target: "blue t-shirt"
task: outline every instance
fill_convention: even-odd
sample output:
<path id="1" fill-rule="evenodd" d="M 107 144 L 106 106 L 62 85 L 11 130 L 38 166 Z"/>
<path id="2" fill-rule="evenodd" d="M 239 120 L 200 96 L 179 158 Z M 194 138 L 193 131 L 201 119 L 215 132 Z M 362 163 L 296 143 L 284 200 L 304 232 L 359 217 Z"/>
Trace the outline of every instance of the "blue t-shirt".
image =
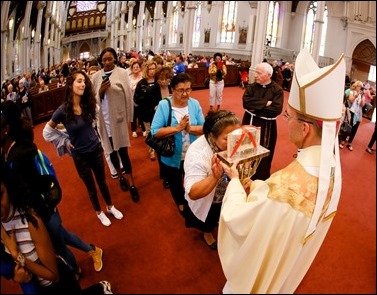
<path id="1" fill-rule="evenodd" d="M 64 105 L 60 105 L 53 114 L 51 119 L 55 124 L 62 123 L 65 127 L 69 136 L 71 143 L 74 147 L 73 152 L 81 154 L 94 151 L 100 143 L 99 138 L 91 122 L 84 121 L 81 115 L 75 115 L 76 120 L 72 121 L 67 121 L 67 115 L 64 109 Z"/>
<path id="2" fill-rule="evenodd" d="M 178 74 L 186 71 L 186 67 L 184 63 L 176 63 L 173 68 L 173 70 L 174 76 Z"/>

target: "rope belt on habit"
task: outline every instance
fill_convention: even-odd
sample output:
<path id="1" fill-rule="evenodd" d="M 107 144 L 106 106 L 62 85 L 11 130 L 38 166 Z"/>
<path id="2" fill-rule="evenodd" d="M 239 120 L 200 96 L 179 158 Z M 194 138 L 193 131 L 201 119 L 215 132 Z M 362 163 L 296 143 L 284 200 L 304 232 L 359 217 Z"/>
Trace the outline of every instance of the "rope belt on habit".
<path id="1" fill-rule="evenodd" d="M 276 117 L 272 118 L 265 117 L 261 116 L 259 116 L 245 109 L 245 112 L 249 113 L 251 115 L 250 124 L 251 125 L 252 125 L 253 117 L 255 116 L 264 120 L 270 121 L 275 120 L 276 120 Z"/>

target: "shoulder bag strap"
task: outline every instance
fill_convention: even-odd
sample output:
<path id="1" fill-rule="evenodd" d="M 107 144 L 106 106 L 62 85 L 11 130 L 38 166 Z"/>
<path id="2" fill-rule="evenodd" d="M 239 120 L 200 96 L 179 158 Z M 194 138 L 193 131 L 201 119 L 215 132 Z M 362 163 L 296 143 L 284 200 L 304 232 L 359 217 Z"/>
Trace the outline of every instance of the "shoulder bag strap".
<path id="1" fill-rule="evenodd" d="M 38 165 L 37 169 L 38 169 L 40 174 L 43 175 L 48 175 L 49 173 L 49 171 L 47 167 L 46 168 L 46 164 L 44 158 L 44 157 L 41 151 L 38 148 L 38 155 L 35 156 L 39 158 L 40 165 Z"/>
<path id="2" fill-rule="evenodd" d="M 167 126 L 171 126 L 171 114 L 172 112 L 171 107 L 171 103 L 169 98 L 166 98 L 167 102 L 168 102 L 169 110 L 169 114 L 168 119 Z"/>

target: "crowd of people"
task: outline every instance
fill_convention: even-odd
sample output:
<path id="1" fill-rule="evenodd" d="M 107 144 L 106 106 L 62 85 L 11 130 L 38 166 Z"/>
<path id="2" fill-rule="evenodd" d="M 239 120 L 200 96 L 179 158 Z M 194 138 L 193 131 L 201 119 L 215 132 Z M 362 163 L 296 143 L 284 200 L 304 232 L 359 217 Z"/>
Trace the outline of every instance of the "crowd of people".
<path id="1" fill-rule="evenodd" d="M 149 132 L 157 138 L 175 136 L 175 149 L 172 157 L 161 156 L 145 144 L 145 151 L 151 161 L 158 160 L 159 174 L 165 188 L 169 190 L 178 211 L 184 219 L 186 227 L 198 230 L 207 247 L 218 251 L 226 280 L 223 293 L 293 293 L 309 268 L 327 233 L 339 200 L 341 175 L 339 156 L 334 150 L 347 144 L 349 151 L 361 119 L 366 96 L 360 97 L 361 86 L 356 81 L 349 95 L 354 124 L 352 134 L 346 138 L 328 135 L 337 134 L 344 109 L 344 79 L 345 63 L 343 59 L 325 69 L 328 75 L 323 75 L 307 50 L 303 49 L 297 57 L 295 68 L 283 64 L 290 71 L 278 82 L 278 69 L 267 62 L 262 62 L 255 67 L 255 82 L 246 85 L 242 100 L 245 111 L 243 118 L 238 118 L 232 111 L 221 109 L 227 65 L 231 61 L 220 53 L 215 53 L 208 63 L 209 83 L 209 110 L 205 111 L 192 93 L 192 79 L 186 72 L 185 58 L 180 54 L 173 59 L 167 55 L 162 57 L 149 51 L 141 61 L 139 56 L 126 56 L 109 47 L 103 50 L 97 58 L 85 63 L 76 62 L 62 65 L 58 72 L 60 85 L 65 88 L 63 103 L 55 111 L 43 130 L 43 138 L 52 144 L 52 148 L 63 149 L 72 158 L 77 174 L 83 182 L 93 209 L 102 225 L 109 227 L 112 222 L 109 218 L 123 219 L 123 213 L 114 206 L 107 182 L 105 160 L 113 178 L 118 179 L 121 190 L 129 193 L 133 202 L 138 202 L 141 198 L 133 172 L 133 165 L 129 150 L 139 127 L 145 137 Z M 29 83 L 27 75 L 18 82 L 19 92 L 14 92 L 12 83 L 6 84 L 6 97 L 1 108 L 2 176 L 2 275 L 20 284 L 25 294 L 74 291 L 90 294 L 111 294 L 111 283 L 102 281 L 83 289 L 78 282 L 81 270 L 68 246 L 73 246 L 87 253 L 93 260 L 95 271 L 102 270 L 102 248 L 85 242 L 64 228 L 56 207 L 55 227 L 41 219 L 30 197 L 39 193 L 30 176 L 36 174 L 32 160 L 38 149 L 34 142 L 33 124 L 28 96 Z M 227 135 L 243 125 L 252 125 L 260 129 L 260 144 L 270 152 L 260 163 L 255 174 L 246 182 L 239 180 L 238 159 L 231 166 L 221 162 L 217 154 L 227 149 Z M 298 150 L 297 158 L 280 171 L 271 174 L 271 166 L 278 136 L 276 117 L 282 114 L 287 120 L 289 138 Z M 321 103 L 312 104 L 324 86 L 331 94 L 326 96 L 326 105 L 332 104 L 331 111 Z M 375 131 L 365 151 L 374 154 Z M 283 111 L 284 90 L 290 90 L 287 110 Z M 98 186 L 107 210 L 102 210 L 97 190 Z M 23 228 L 29 244 L 21 247 Z M 9 164 L 18 157 L 18 166 Z M 16 188 L 12 185 L 15 180 L 22 184 Z M 11 238 L 14 228 L 20 232 Z M 307 109 L 302 102 L 303 98 L 307 100 Z M 171 125 L 166 124 L 170 113 Z"/>
<path id="2" fill-rule="evenodd" d="M 349 151 L 353 151 L 352 143 L 355 137 L 362 119 L 363 115 L 369 112 L 374 110 L 376 90 L 375 91 L 375 87 L 371 87 L 367 81 L 363 82 L 358 80 L 351 83 L 349 87 L 344 91 L 343 110 L 343 121 L 347 121 L 351 126 L 350 132 L 340 132 L 339 137 L 339 146 L 341 150 L 346 146 Z M 367 153 L 374 154 L 373 143 L 373 136 L 375 142 L 375 134 L 373 134 L 371 140 L 366 149 Z"/>

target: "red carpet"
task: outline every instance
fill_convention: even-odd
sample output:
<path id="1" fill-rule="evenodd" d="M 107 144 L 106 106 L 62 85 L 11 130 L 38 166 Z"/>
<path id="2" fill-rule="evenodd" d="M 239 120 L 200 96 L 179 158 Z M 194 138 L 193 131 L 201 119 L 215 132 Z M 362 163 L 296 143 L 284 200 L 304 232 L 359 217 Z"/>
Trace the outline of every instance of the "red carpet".
<path id="1" fill-rule="evenodd" d="M 107 169 L 108 181 L 114 204 L 124 213 L 125 219 L 118 221 L 111 217 L 112 224 L 108 229 L 101 225 L 91 206 L 83 183 L 78 177 L 72 161 L 68 156 L 59 159 L 52 144 L 45 142 L 41 135 L 45 122 L 35 126 L 35 135 L 38 146 L 47 153 L 55 166 L 64 192 L 63 200 L 59 207 L 66 228 L 74 232 L 84 240 L 99 246 L 104 250 L 104 266 L 101 272 L 96 273 L 88 256 L 81 251 L 73 250 L 84 274 L 80 282 L 85 287 L 100 280 L 110 280 L 114 293 L 123 294 L 161 293 L 176 294 L 192 293 L 197 294 L 220 294 L 225 281 L 217 253 L 207 247 L 201 239 L 200 231 L 185 228 L 183 219 L 176 209 L 169 190 L 164 189 L 158 174 L 158 163 L 150 161 L 146 145 L 140 132 L 138 138 L 131 138 L 132 146 L 129 150 L 134 172 L 134 179 L 140 193 L 141 199 L 139 203 L 133 203 L 129 194 L 121 191 L 117 180 L 112 180 Z M 323 245 L 312 266 L 296 292 L 298 294 L 376 294 L 376 156 L 368 154 L 365 149 L 373 132 L 374 124 L 364 118 L 353 143 L 354 151 L 341 150 L 343 177 L 343 189 L 337 214 Z M 280 115 L 278 119 L 279 134 L 272 170 L 276 171 L 291 161 L 296 148 L 287 140 L 286 123 Z M 224 89 L 223 108 L 231 110 L 242 118 L 242 89 L 237 87 L 229 87 Z M 19 285 L 1 278 L 1 294 L 20 294 Z M 208 89 L 192 91 L 192 95 L 201 102 L 205 114 L 208 109 Z M 104 202 L 100 197 L 100 202 L 105 209 Z"/>

